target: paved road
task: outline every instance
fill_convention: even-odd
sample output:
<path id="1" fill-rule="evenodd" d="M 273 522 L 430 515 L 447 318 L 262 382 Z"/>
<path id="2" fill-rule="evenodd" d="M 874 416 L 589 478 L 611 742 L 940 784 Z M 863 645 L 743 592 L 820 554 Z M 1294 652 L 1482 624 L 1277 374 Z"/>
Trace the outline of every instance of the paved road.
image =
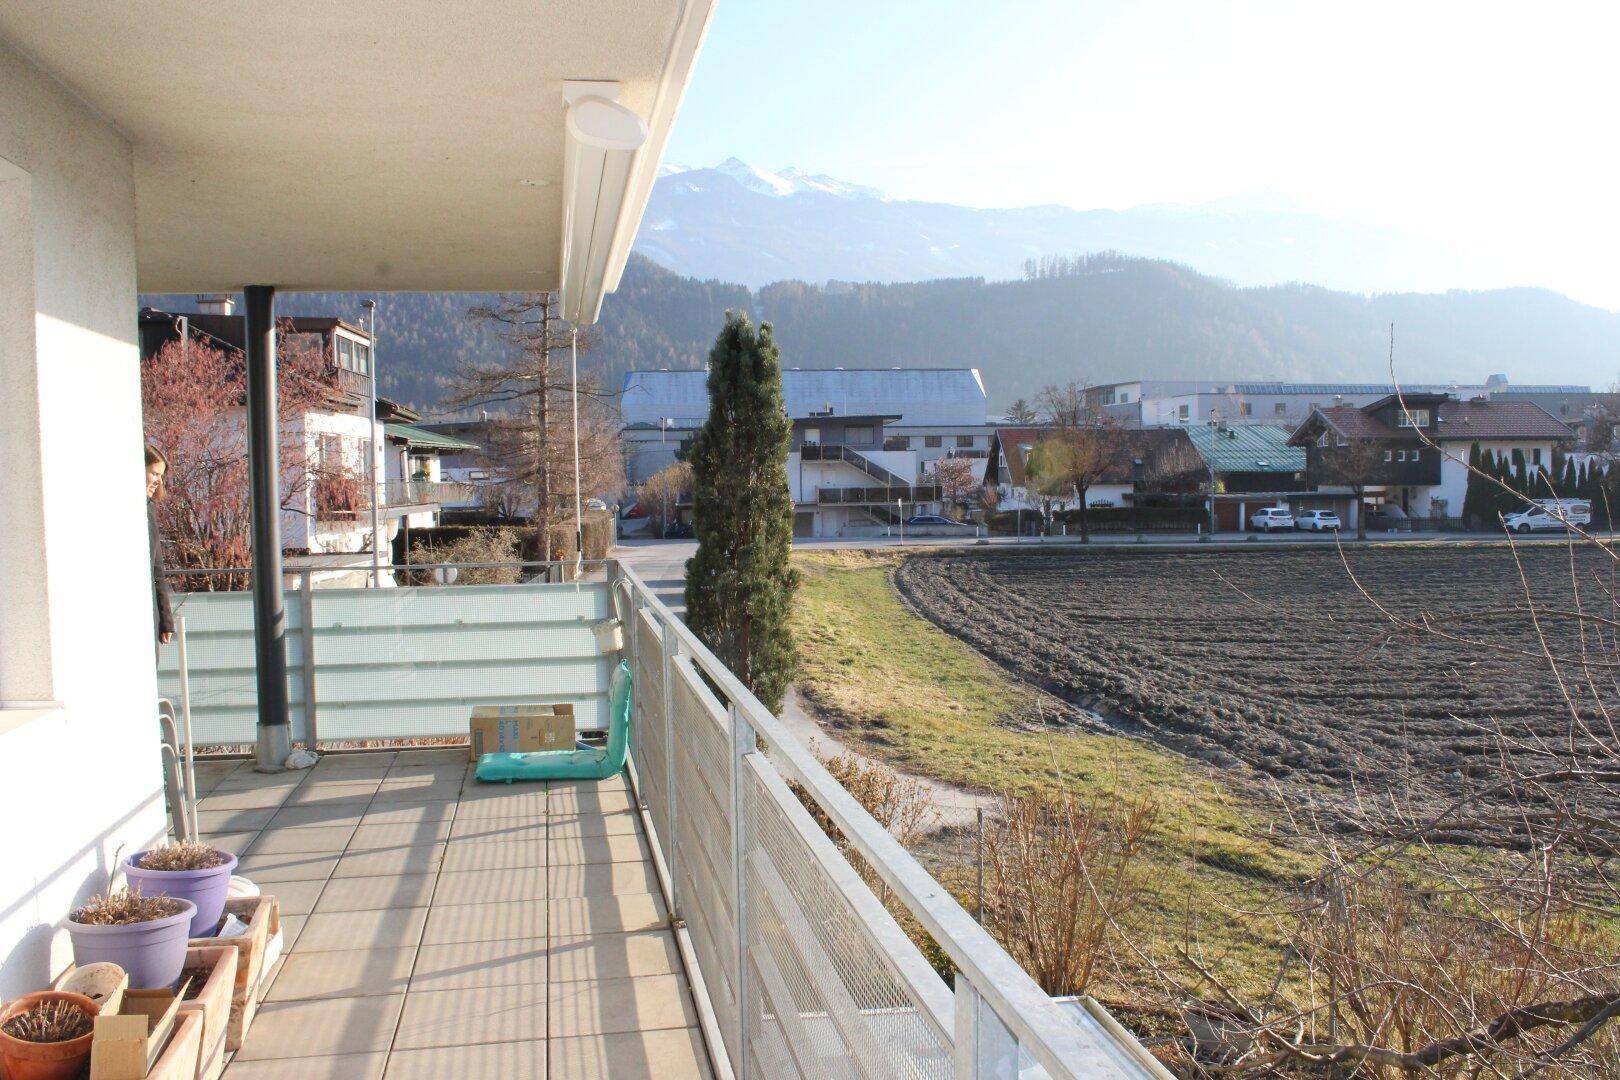
<path id="1" fill-rule="evenodd" d="M 629 540 L 621 542 L 610 554 L 629 566 L 643 579 L 658 598 L 676 614 L 684 617 L 685 562 L 696 552 L 696 542 L 688 540 L 654 541 Z"/>

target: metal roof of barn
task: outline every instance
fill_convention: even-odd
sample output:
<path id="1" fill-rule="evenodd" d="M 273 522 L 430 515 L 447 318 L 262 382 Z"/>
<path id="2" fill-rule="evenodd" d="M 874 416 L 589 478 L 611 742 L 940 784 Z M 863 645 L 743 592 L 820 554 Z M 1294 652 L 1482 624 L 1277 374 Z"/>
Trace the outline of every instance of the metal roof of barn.
<path id="1" fill-rule="evenodd" d="M 404 424 L 388 423 L 384 425 L 386 437 L 406 442 L 410 446 L 429 447 L 442 450 L 471 450 L 478 449 L 477 444 L 464 441 L 442 433 Z"/>
<path id="2" fill-rule="evenodd" d="M 1200 456 L 1217 473 L 1294 473 L 1306 468 L 1306 454 L 1302 448 L 1288 445 L 1290 429 L 1263 425 L 1238 425 L 1225 427 L 1188 427 L 1186 432 Z"/>

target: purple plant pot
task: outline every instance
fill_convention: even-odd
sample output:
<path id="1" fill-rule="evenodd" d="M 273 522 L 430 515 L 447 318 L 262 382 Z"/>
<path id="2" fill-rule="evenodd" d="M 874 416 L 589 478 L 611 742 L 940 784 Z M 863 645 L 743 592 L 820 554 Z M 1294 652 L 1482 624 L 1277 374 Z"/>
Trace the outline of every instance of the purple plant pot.
<path id="1" fill-rule="evenodd" d="M 156 989 L 172 985 L 179 979 L 185 963 L 191 922 L 196 912 L 196 905 L 184 899 L 185 910 L 164 918 L 130 925 L 93 925 L 74 922 L 70 917 L 65 924 L 71 935 L 75 962 L 80 967 L 99 962 L 112 962 L 123 968 L 129 976 L 131 988 Z"/>
<path id="2" fill-rule="evenodd" d="M 144 896 L 164 895 L 193 902 L 197 910 L 190 926 L 189 937 L 213 937 L 228 897 L 230 879 L 238 864 L 237 857 L 226 852 L 227 861 L 218 866 L 199 870 L 167 871 L 144 869 L 136 864 L 147 852 L 143 851 L 127 857 L 124 862 L 124 870 L 132 889 Z"/>

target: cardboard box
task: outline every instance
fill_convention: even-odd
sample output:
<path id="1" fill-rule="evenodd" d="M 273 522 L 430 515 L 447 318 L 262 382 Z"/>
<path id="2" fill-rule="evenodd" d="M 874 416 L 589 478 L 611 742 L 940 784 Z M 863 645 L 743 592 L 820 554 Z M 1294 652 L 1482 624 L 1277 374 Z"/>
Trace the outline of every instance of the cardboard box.
<path id="1" fill-rule="evenodd" d="M 188 948 L 186 967 L 206 967 L 210 971 L 204 983 L 191 998 L 182 1000 L 181 1012 L 201 1012 L 204 1018 L 201 1055 L 195 1080 L 216 1080 L 223 1070 L 240 950 L 228 945 Z"/>
<path id="2" fill-rule="evenodd" d="M 90 1080 L 145 1080 L 156 1064 L 174 1029 L 181 1001 L 171 989 L 130 989 L 124 992 L 119 1013 L 101 1013 L 94 1019 L 90 1071 Z M 190 1073 L 182 1075 L 192 1076 L 197 1066 L 194 1058 Z"/>
<path id="3" fill-rule="evenodd" d="M 144 1080 L 190 1080 L 198 1074 L 201 1055 L 204 1018 L 200 1013 L 193 1011 L 179 1013 L 167 1047 Z"/>
<path id="4" fill-rule="evenodd" d="M 227 1030 L 226 1048 L 231 1051 L 238 1050 L 256 1012 L 265 968 L 264 961 L 268 942 L 280 929 L 279 904 L 272 895 L 228 900 L 224 909 L 248 923 L 248 932 L 235 938 L 192 938 L 190 944 L 192 948 L 229 946 L 239 950 Z"/>
<path id="5" fill-rule="evenodd" d="M 542 704 L 500 706 L 478 706 L 473 709 L 469 724 L 470 760 L 476 762 L 484 753 L 505 752 L 539 752 L 574 749 L 576 734 L 574 710 L 571 704 L 546 705 Z"/>

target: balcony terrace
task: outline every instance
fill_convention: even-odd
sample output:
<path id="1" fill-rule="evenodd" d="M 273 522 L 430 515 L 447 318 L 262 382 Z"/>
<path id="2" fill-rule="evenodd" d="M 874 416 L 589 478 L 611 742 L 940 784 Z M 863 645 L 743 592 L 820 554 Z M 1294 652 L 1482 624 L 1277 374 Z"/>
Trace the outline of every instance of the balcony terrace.
<path id="1" fill-rule="evenodd" d="M 1162 1070 L 1100 1010 L 1065 1006 L 1049 998 L 917 862 L 886 833 L 627 566 L 609 561 L 566 583 L 549 571 L 522 585 L 317 590 L 288 600 L 294 737 L 342 742 L 440 738 L 465 732 L 468 704 L 547 700 L 573 703 L 582 731 L 603 727 L 606 681 L 620 659 L 630 662 L 635 686 L 629 775 L 599 785 L 479 784 L 463 748 L 329 753 L 309 773 L 257 774 L 249 763 L 205 763 L 196 823 L 203 838 L 242 855 L 242 872 L 282 899 L 291 947 L 268 990 L 268 1004 L 228 1075 L 444 1075 L 593 1075 L 662 1076 L 1164 1077 Z M 186 670 L 166 665 L 162 680 L 203 742 L 246 742 L 253 722 L 250 593 L 179 596 Z M 839 847 L 857 852 L 957 966 L 954 985 L 940 978 Z M 833 823 L 837 843 L 814 821 L 795 786 Z"/>
<path id="2" fill-rule="evenodd" d="M 348 1078 L 473 1076 L 602 1077 L 677 1080 L 712 1076 L 694 1002 L 634 798 L 623 779 L 588 785 L 479 786 L 463 748 L 329 755 L 307 773 L 266 775 L 234 762 L 199 766 L 199 815 L 207 840 L 241 855 L 241 871 L 281 900 L 286 952 L 267 978 L 265 1001 L 226 1075 L 233 1077 L 331 1076 Z"/>

